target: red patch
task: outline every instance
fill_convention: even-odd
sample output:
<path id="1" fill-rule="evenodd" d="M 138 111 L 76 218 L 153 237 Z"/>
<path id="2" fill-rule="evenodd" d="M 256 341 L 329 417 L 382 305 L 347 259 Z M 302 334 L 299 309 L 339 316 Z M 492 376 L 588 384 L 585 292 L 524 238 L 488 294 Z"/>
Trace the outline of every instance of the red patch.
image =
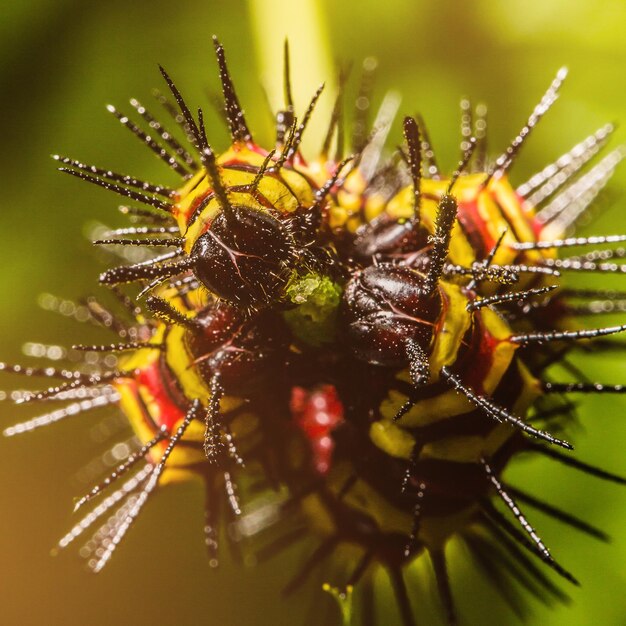
<path id="1" fill-rule="evenodd" d="M 467 202 L 459 202 L 458 207 L 458 218 L 465 230 L 472 246 L 476 248 L 477 242 L 480 242 L 479 247 L 488 251 L 494 246 L 495 241 L 491 235 L 487 226 L 478 209 L 478 204 L 477 199 Z"/>
<path id="2" fill-rule="evenodd" d="M 477 354 L 473 355 L 471 365 L 466 373 L 467 378 L 467 382 L 478 394 L 485 394 L 485 390 L 483 384 L 492 367 L 494 358 L 494 354 L 496 347 L 502 342 L 491 335 L 487 329 L 483 326 L 479 316 L 481 338 Z"/>
<path id="3" fill-rule="evenodd" d="M 313 462 L 315 469 L 319 474 L 324 475 L 329 471 L 334 445 L 331 434 L 344 420 L 344 412 L 342 404 L 333 385 L 322 385 L 310 391 L 302 387 L 294 387 L 291 392 L 290 408 L 295 422 L 309 440 L 313 455 Z"/>
<path id="4" fill-rule="evenodd" d="M 160 427 L 164 425 L 170 433 L 178 422 L 185 416 L 185 412 L 178 407 L 172 400 L 164 383 L 161 369 L 158 362 L 138 371 L 137 378 L 138 384 L 145 387 L 153 398 L 157 410 L 151 412 L 151 416 L 155 423 Z"/>

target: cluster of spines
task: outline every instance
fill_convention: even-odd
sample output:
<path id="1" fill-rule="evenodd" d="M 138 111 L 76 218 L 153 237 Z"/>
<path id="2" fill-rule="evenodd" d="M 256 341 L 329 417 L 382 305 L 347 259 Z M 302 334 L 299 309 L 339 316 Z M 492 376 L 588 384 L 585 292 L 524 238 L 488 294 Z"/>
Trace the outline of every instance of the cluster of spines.
<path id="1" fill-rule="evenodd" d="M 474 152 L 474 168 L 484 166 L 486 110 L 480 111 L 472 132 L 471 106 L 465 99 L 462 104 L 461 145 L 463 160 L 439 206 L 439 217 L 432 241 L 431 261 L 426 290 L 432 293 L 442 276 L 470 275 L 472 289 L 482 280 L 493 280 L 498 270 L 513 283 L 518 273 L 560 271 L 623 272 L 623 266 L 605 261 L 622 255 L 619 251 L 594 251 L 579 257 L 544 260 L 545 267 L 518 265 L 496 266 L 491 263 L 493 255 L 467 269 L 446 262 L 452 226 L 456 217 L 456 204 L 451 194 L 455 180 L 467 166 Z M 571 182 L 606 141 L 613 128 L 607 125 L 519 187 L 517 191 L 532 206 L 543 205 L 535 217 L 540 224 L 553 227 L 554 232 L 565 232 L 574 226 L 608 180 L 624 154 L 622 149 L 614 150 L 588 172 Z M 157 97 L 180 125 L 200 157 L 190 154 L 136 99 L 130 103 L 163 143 L 159 142 L 111 107 L 111 112 L 145 144 L 183 178 L 188 178 L 200 167 L 205 167 L 226 217 L 230 208 L 228 193 L 221 185 L 213 151 L 208 143 L 200 109 L 197 122 L 170 77 L 161 71 L 180 108 L 180 114 L 162 94 Z M 178 444 L 190 422 L 198 417 L 201 405 L 194 399 L 183 422 L 173 434 L 159 433 L 116 469 L 112 475 L 77 502 L 77 509 L 136 465 L 156 444 L 167 438 L 167 447 L 158 464 L 147 465 L 113 494 L 136 494 L 124 502 L 122 518 L 113 525 L 106 548 L 92 568 L 101 569 L 157 484 L 172 450 Z M 496 534 L 506 533 L 569 580 L 576 581 L 556 563 L 516 503 L 514 497 L 600 539 L 604 535 L 583 522 L 502 483 L 486 459 L 482 460 L 486 479 L 520 524 L 521 530 L 511 526 L 489 501 L 482 504 L 484 515 Z M 104 273 L 102 282 L 109 285 L 136 279 L 161 279 L 184 273 L 189 267 L 184 260 L 177 228 L 168 226 L 140 227 L 116 230 L 100 244 L 171 246 L 177 249 L 147 262 Z M 89 375 L 67 371 L 27 369 L 5 365 L 1 368 L 16 373 L 62 379 L 68 381 L 44 391 L 25 395 L 22 402 L 72 398 L 72 393 L 88 386 L 103 390 L 102 395 L 34 419 L 4 431 L 10 436 L 116 400 L 116 394 L 105 392 L 111 380 L 132 374 L 118 371 Z M 63 157 L 55 157 L 65 165 L 59 169 L 169 215 L 176 191 Z M 423 172 L 433 179 L 441 175 L 422 119 L 406 118 L 404 125 L 408 151 L 406 158 L 413 187 L 414 222 L 420 224 L 420 183 Z M 486 306 L 517 306 L 536 296 L 550 294 L 549 299 L 574 295 L 605 298 L 599 302 L 625 302 L 626 298 L 602 291 L 569 292 L 551 286 L 504 293 L 471 301 L 467 308 L 474 311 Z M 528 134 L 555 100 L 565 72 L 560 72 L 514 141 L 488 169 L 484 184 L 508 171 Z M 228 72 L 222 47 L 215 43 L 226 106 L 225 116 L 234 142 L 248 143 L 253 141 Z M 570 445 L 539 431 L 487 398 L 464 386 L 446 367 L 441 372 L 450 385 L 492 416 L 552 443 Z M 587 330 L 527 332 L 513 335 L 511 341 L 525 345 L 594 338 L 624 331 L 626 325 Z M 295 119 L 285 131 L 284 149 L 273 167 L 279 168 L 297 152 L 309 117 L 322 91 L 320 86 L 299 126 Z M 518 251 L 621 242 L 624 236 L 561 239 L 513 244 Z M 216 406 L 222 393 L 218 375 L 210 381 L 213 408 L 206 414 L 207 432 L 205 447 L 209 460 L 224 443 L 215 433 Z M 544 393 L 624 392 L 623 386 L 594 383 L 542 383 Z M 433 552 L 431 558 L 450 625 L 456 622 L 443 552 Z M 605 479 L 624 483 L 623 479 L 581 463 L 538 444 L 528 444 L 535 451 Z M 150 310 L 166 323 L 189 325 L 194 322 L 155 296 L 149 299 Z M 414 621 L 401 572 L 393 570 L 391 576 L 404 621 L 410 625 Z M 289 587 L 296 588 L 313 566 L 331 553 L 336 541 L 332 538 L 322 544 Z M 106 346 L 84 346 L 80 349 L 118 351 L 145 348 L 162 349 L 161 345 L 132 341 Z M 486 570 L 495 566 L 476 537 L 467 544 Z M 60 544 L 67 544 L 95 520 L 91 512 Z M 344 163 L 318 194 L 318 206 L 336 184 Z M 349 583 L 356 583 L 372 558 L 366 554 Z M 270 153 L 252 185 L 253 190 L 270 164 L 275 153 Z M 418 534 L 421 506 L 415 506 L 412 542 Z M 426 372 L 418 369 L 425 359 L 415 357 L 415 379 L 426 379 Z M 340 104 L 335 105 L 329 135 L 340 119 Z M 207 546 L 214 547 L 215 535 L 212 523 L 208 523 Z M 119 236 L 162 235 L 143 239 L 123 239 Z M 239 509 L 233 485 L 229 483 L 235 509 Z M 89 311 L 102 324 L 102 312 Z M 363 170 L 367 175 L 370 162 L 361 160 Z M 117 328 L 122 339 L 132 339 L 127 330 L 123 333 Z M 499 537 L 514 554 L 515 545 Z M 587 307 L 582 313 L 606 312 Z M 367 147 L 361 131 L 361 150 Z M 540 578 L 528 564 L 525 570 Z M 116 325 L 110 316 L 105 326 Z"/>
<path id="2" fill-rule="evenodd" d="M 226 425 L 219 418 L 219 401 L 223 393 L 217 374 L 210 382 L 211 397 L 205 409 L 197 399 L 192 401 L 182 422 L 172 434 L 163 425 L 152 439 L 133 451 L 108 475 L 75 503 L 75 512 L 116 484 L 126 475 L 136 469 L 158 444 L 166 440 L 167 446 L 157 463 L 148 462 L 86 515 L 60 540 L 58 547 L 63 549 L 109 512 L 112 507 L 117 506 L 112 515 L 97 530 L 83 550 L 87 554 L 98 553 L 98 559 L 89 559 L 89 567 L 96 572 L 104 566 L 156 487 L 172 451 L 178 444 L 192 420 L 197 419 L 206 425 L 205 450 L 209 462 L 218 463 L 225 454 L 235 459 L 237 465 L 243 464 Z M 15 402 L 65 401 L 84 397 L 83 391 L 88 390 L 90 396 L 5 429 L 4 436 L 15 436 L 93 410 L 118 403 L 121 396 L 110 384 L 125 378 L 133 378 L 134 372 L 112 371 L 89 375 L 77 371 L 51 368 L 36 368 L 0 363 L 0 371 L 31 377 L 59 379 L 70 381 L 38 392 L 24 392 Z M 102 305 L 98 307 L 100 325 L 110 328 L 120 337 L 127 337 L 130 330 L 145 329 L 145 315 L 140 308 L 123 298 L 135 318 L 135 327 L 131 326 Z M 145 303 L 155 316 L 169 324 L 179 324 L 192 330 L 199 330 L 194 319 L 178 312 L 167 301 L 152 296 Z M 91 351 L 119 351 L 149 349 L 164 350 L 163 344 L 147 342 L 74 347 Z M 235 516 L 240 514 L 236 486 L 230 472 L 225 470 L 223 474 L 226 499 L 232 505 Z M 212 564 L 216 564 L 215 546 L 216 540 L 214 526 L 205 525 Z M 207 501 L 207 520 L 213 515 L 209 509 L 216 506 Z M 206 477 L 207 490 L 212 489 L 211 479 Z M 97 550 L 88 548 L 92 544 L 97 546 Z M 218 429 L 226 429 L 225 436 Z"/>

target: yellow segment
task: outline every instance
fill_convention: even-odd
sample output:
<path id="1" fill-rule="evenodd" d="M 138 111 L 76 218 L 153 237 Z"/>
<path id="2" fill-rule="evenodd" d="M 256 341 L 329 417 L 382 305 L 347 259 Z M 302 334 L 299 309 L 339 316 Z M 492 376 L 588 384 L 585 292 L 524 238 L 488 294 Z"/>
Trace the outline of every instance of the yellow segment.
<path id="1" fill-rule="evenodd" d="M 185 397 L 190 401 L 197 398 L 206 406 L 210 398 L 210 392 L 194 364 L 186 347 L 185 335 L 186 329 L 181 326 L 172 326 L 168 329 L 165 324 L 160 324 L 149 343 L 158 344 L 165 343 L 166 347 L 165 356 L 167 364 L 181 387 Z M 155 425 L 162 422 L 160 412 L 162 407 L 152 394 L 149 388 L 141 384 L 133 377 L 117 379 L 113 384 L 120 395 L 120 408 L 143 445 L 154 438 L 157 433 Z M 187 468 L 207 461 L 201 446 L 192 448 L 178 445 L 172 452 L 160 482 L 164 483 L 187 480 L 198 473 Z M 162 355 L 162 351 L 154 349 L 141 349 L 123 356 L 120 360 L 121 369 L 129 372 L 138 371 L 155 365 Z M 204 424 L 197 420 L 193 420 L 186 429 L 182 442 L 202 443 L 204 439 Z M 248 434 L 257 427 L 256 417 L 249 414 L 241 414 L 233 424 L 233 429 L 239 434 Z M 150 457 L 153 463 L 158 463 L 168 443 L 165 439 L 151 449 Z M 240 405 L 242 400 L 229 396 L 222 398 L 221 410 L 229 410 Z M 205 303 L 207 298 L 204 293 L 197 290 L 190 293 L 189 297 Z M 177 299 L 171 302 L 184 313 L 188 312 Z M 172 428 L 172 433 L 179 427 L 185 415 Z"/>
<path id="2" fill-rule="evenodd" d="M 199 369 L 194 363 L 186 347 L 185 333 L 187 332 L 183 326 L 171 326 L 166 338 L 166 361 L 182 390 L 185 397 L 191 400 L 198 399 L 204 406 L 208 406 L 211 393 L 208 386 L 209 381 L 205 381 L 201 375 Z M 221 401 L 220 406 L 223 411 L 229 411 L 241 405 L 244 400 L 230 396 L 224 396 Z"/>
<path id="3" fill-rule="evenodd" d="M 362 480 L 358 480 L 344 497 L 343 501 L 353 509 L 360 511 L 373 519 L 382 533 L 398 533 L 409 537 L 414 523 L 412 514 L 392 506 L 386 498 Z M 424 517 L 420 525 L 419 538 L 428 547 L 441 547 L 451 536 L 468 523 L 476 507 L 472 506 L 456 514 L 437 517 Z M 334 532 L 333 520 L 328 514 L 324 505 L 317 496 L 310 496 L 305 503 L 305 510 L 313 521 L 318 532 L 329 534 Z M 334 465 L 327 483 L 339 491 L 354 472 L 349 464 L 342 463 Z"/>
<path id="4" fill-rule="evenodd" d="M 466 398 L 452 388 L 436 396 L 419 401 L 396 423 L 392 419 L 407 399 L 404 394 L 392 390 L 381 406 L 382 419 L 370 426 L 370 438 L 375 445 L 391 456 L 409 460 L 416 440 L 405 428 L 420 427 L 473 411 L 476 407 Z M 515 414 L 524 415 L 541 391 L 537 382 L 523 364 L 515 360 L 516 345 L 508 341 L 511 333 L 507 324 L 492 309 L 486 308 L 474 313 L 480 320 L 480 329 L 496 341 L 491 354 L 490 366 L 483 380 L 481 393 L 488 396 L 493 393 L 509 368 L 515 367 L 521 379 L 521 387 L 519 395 L 511 409 Z M 471 323 L 471 316 L 465 309 L 466 299 L 459 287 L 442 283 L 441 287 L 448 300 L 444 323 L 435 338 L 430 357 L 431 382 L 435 382 L 442 367 L 452 365 L 455 361 L 463 338 Z M 454 462 L 478 462 L 481 457 L 493 455 L 515 431 L 508 424 L 493 428 L 487 437 L 467 436 L 450 437 L 425 445 L 420 454 L 420 458 L 432 458 Z M 409 372 L 405 370 L 398 375 L 398 379 L 410 382 Z"/>
<path id="5" fill-rule="evenodd" d="M 503 241 L 494 259 L 495 264 L 510 264 L 519 253 L 508 245 L 517 242 L 533 242 L 537 239 L 532 226 L 533 210 L 523 205 L 506 176 L 491 179 L 488 185 L 484 188 L 485 172 L 459 176 L 452 193 L 459 202 L 476 202 L 479 216 L 494 242 L 506 231 Z M 383 212 L 395 218 L 407 218 L 413 215 L 413 188 L 411 184 L 405 186 L 387 201 L 377 192 L 364 196 L 366 185 L 358 169 L 354 170 L 348 177 L 342 189 L 337 193 L 330 211 L 330 223 L 333 228 L 345 227 L 353 233 L 362 223 L 368 223 Z M 420 207 L 421 221 L 430 233 L 434 232 L 438 201 L 447 190 L 449 179 L 436 180 L 424 178 L 421 183 L 422 197 Z M 449 255 L 451 262 L 467 266 L 476 260 L 475 252 L 458 225 L 453 232 Z M 526 264 L 535 264 L 543 258 L 551 258 L 555 255 L 554 251 L 526 251 L 524 257 Z"/>
<path id="6" fill-rule="evenodd" d="M 198 237 L 205 231 L 207 226 L 221 210 L 217 199 L 212 198 L 188 230 L 187 225 L 198 199 L 207 195 L 214 188 L 206 172 L 203 168 L 177 192 L 178 201 L 175 207 L 179 227 L 185 238 L 185 251 L 189 253 Z M 262 178 L 258 185 L 258 190 L 278 213 L 292 213 L 300 206 L 311 206 L 314 202 L 314 190 L 308 180 L 298 172 L 285 166 L 280 171 L 279 177 L 267 175 Z M 229 189 L 250 185 L 255 179 L 256 173 L 229 168 L 227 164 L 231 162 L 260 168 L 266 155 L 239 145 L 230 148 L 217 158 L 222 183 L 228 191 L 229 199 L 233 205 L 243 205 L 249 208 L 266 211 L 266 207 L 247 191 L 233 191 Z"/>
<path id="7" fill-rule="evenodd" d="M 383 419 L 371 424 L 370 429 L 370 437 L 374 444 L 389 455 L 398 458 L 409 459 L 415 443 L 414 437 L 408 432 L 389 419 Z"/>

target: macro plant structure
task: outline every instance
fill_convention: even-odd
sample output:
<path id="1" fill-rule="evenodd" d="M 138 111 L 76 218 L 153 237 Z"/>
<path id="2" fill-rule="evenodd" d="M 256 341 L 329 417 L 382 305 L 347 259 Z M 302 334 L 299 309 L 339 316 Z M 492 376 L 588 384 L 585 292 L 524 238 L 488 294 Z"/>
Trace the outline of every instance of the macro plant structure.
<path id="1" fill-rule="evenodd" d="M 195 116 L 170 76 L 161 71 L 175 102 L 158 92 L 157 99 L 180 128 L 181 140 L 135 99 L 130 100 L 144 126 L 109 106 L 111 113 L 183 179 L 174 190 L 58 155 L 62 171 L 112 191 L 140 205 L 122 208 L 135 222 L 96 241 L 97 245 L 172 249 L 138 263 L 107 269 L 99 279 L 119 297 L 128 315 L 125 320 L 91 299 L 86 315 L 117 333 L 119 344 L 75 347 L 82 352 L 118 354 L 117 366 L 95 372 L 2 364 L 6 372 L 57 379 L 61 383 L 42 391 L 18 393 L 17 402 L 70 403 L 5 430 L 6 436 L 21 433 L 106 404 L 120 406 L 139 442 L 119 466 L 76 503 L 76 509 L 103 497 L 58 543 L 65 548 L 96 522 L 101 524 L 82 551 L 94 572 L 104 567 L 154 491 L 165 483 L 201 477 L 206 487 L 205 530 L 211 565 L 217 564 L 220 520 L 230 526 L 229 542 L 255 551 L 259 560 L 303 537 L 318 537 L 321 543 L 287 585 L 287 592 L 297 590 L 320 562 L 341 560 L 354 562 L 352 575 L 332 583 L 351 589 L 377 565 L 387 568 L 404 625 L 416 623 L 402 572 L 425 554 L 431 561 L 448 624 L 457 623 L 445 551 L 451 537 L 461 537 L 483 573 L 519 614 L 524 614 L 512 589 L 519 584 L 544 601 L 565 596 L 533 561 L 535 557 L 571 583 L 577 580 L 556 561 L 520 507 L 520 502 L 600 539 L 605 535 L 594 527 L 504 481 L 503 470 L 523 452 L 540 455 L 621 485 L 625 479 L 577 460 L 564 437 L 573 412 L 567 393 L 622 393 L 625 387 L 581 380 L 554 383 L 546 370 L 553 362 L 564 362 L 581 340 L 594 351 L 616 347 L 606 337 L 626 330 L 626 325 L 586 328 L 578 317 L 621 308 L 626 297 L 620 292 L 566 288 L 560 284 L 560 272 L 623 273 L 623 249 L 609 247 L 559 259 L 556 250 L 626 241 L 626 235 L 575 237 L 570 232 L 609 180 L 623 153 L 619 148 L 591 164 L 613 131 L 606 125 L 514 190 L 507 176 L 527 136 L 556 100 L 566 72 L 561 70 L 511 145 L 496 159 L 487 158 L 485 109 L 462 101 L 461 160 L 451 177 L 441 173 L 422 118 L 403 118 L 405 145 L 387 157 L 384 147 L 396 104 L 387 97 L 368 134 L 367 110 L 361 108 L 352 121 L 351 155 L 345 155 L 344 75 L 319 155 L 306 160 L 299 147 L 323 87 L 318 88 L 299 122 L 294 108 L 285 46 L 285 106 L 276 115 L 276 143 L 270 151 L 255 143 L 235 91 L 221 44 L 214 40 L 232 146 L 218 155 L 208 142 L 201 108 Z M 335 589 L 346 621 L 351 619 L 350 593 Z M 120 285 L 139 283 L 138 305 Z M 359 94 L 370 96 L 371 78 L 366 70 Z"/>

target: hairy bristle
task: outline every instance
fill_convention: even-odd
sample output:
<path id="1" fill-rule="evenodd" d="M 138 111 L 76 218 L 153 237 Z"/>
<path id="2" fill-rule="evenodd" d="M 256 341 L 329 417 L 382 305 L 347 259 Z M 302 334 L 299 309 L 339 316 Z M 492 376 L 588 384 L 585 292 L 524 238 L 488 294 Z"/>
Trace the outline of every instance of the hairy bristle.
<path id="1" fill-rule="evenodd" d="M 105 548 L 97 561 L 91 568 L 96 573 L 102 570 L 108 562 L 117 546 L 123 538 L 130 527 L 137 517 L 156 486 L 165 468 L 168 459 L 172 452 L 179 442 L 192 420 L 195 418 L 200 406 L 200 402 L 195 400 L 175 433 L 170 437 L 168 445 L 158 463 L 151 472 L 147 481 L 143 488 L 142 488 L 136 501 Z"/>
<path id="2" fill-rule="evenodd" d="M 526 124 L 504 153 L 497 158 L 493 166 L 490 168 L 487 180 L 497 172 L 500 176 L 509 169 L 514 161 L 520 149 L 525 142 L 529 134 L 546 112 L 551 108 L 558 96 L 558 91 L 567 74 L 567 68 L 561 68 L 538 104 L 534 109 Z"/>
<path id="3" fill-rule="evenodd" d="M 560 331 L 538 332 L 532 332 L 512 336 L 509 341 L 522 344 L 538 343 L 538 344 L 555 341 L 568 341 L 586 339 L 591 339 L 623 332 L 626 330 L 626 325 L 608 327 L 593 329 L 586 329 L 575 331 Z"/>
<path id="4" fill-rule="evenodd" d="M 511 413 L 505 408 L 497 404 L 491 399 L 482 395 L 478 394 L 462 383 L 458 376 L 452 374 L 447 367 L 443 367 L 441 371 L 442 377 L 457 391 L 462 394 L 471 402 L 482 410 L 490 417 L 500 422 L 503 422 L 532 436 L 567 449 L 573 449 L 573 446 L 566 441 L 559 439 L 544 431 L 538 430 Z"/>
<path id="5" fill-rule="evenodd" d="M 549 197 L 572 177 L 576 175 L 581 169 L 603 146 L 608 138 L 614 130 L 613 124 L 607 124 L 557 159 L 517 188 L 516 192 L 528 202 L 531 206 L 535 206 Z"/>
<path id="6" fill-rule="evenodd" d="M 149 296 L 145 302 L 146 306 L 153 314 L 166 323 L 171 324 L 179 325 L 193 331 L 198 331 L 200 327 L 195 320 L 176 309 L 166 300 L 157 296 Z"/>
<path id="7" fill-rule="evenodd" d="M 506 304 L 522 302 L 531 297 L 548 293 L 556 289 L 558 285 L 551 285 L 543 288 L 536 288 L 499 295 L 492 296 L 471 300 L 466 306 L 467 311 L 474 311 L 486 306 L 490 306 L 500 304 Z"/>
<path id="8" fill-rule="evenodd" d="M 82 506 L 102 493 L 106 488 L 112 485 L 128 472 L 149 453 L 152 448 L 167 437 L 166 431 L 162 428 L 155 436 L 138 450 L 130 454 L 126 460 L 115 468 L 113 472 L 109 475 L 97 485 L 92 488 L 89 492 L 77 500 L 74 506 L 74 512 L 78 511 Z"/>
<path id="9" fill-rule="evenodd" d="M 434 234 L 428 238 L 432 245 L 430 259 L 430 264 L 424 285 L 424 293 L 429 294 L 435 290 L 444 271 L 444 267 L 447 256 L 452 234 L 452 230 L 456 220 L 458 206 L 455 197 L 445 194 L 440 201 L 437 210 L 437 215 Z"/>
<path id="10" fill-rule="evenodd" d="M 94 185 L 102 187 L 119 195 L 153 207 L 168 213 L 171 212 L 172 205 L 159 199 L 121 186 L 117 184 L 111 183 L 100 179 L 90 175 L 81 170 L 77 170 L 64 167 L 61 167 L 57 170 L 66 173 L 81 179 Z"/>
<path id="11" fill-rule="evenodd" d="M 227 67 L 225 55 L 223 47 L 214 35 L 213 40 L 219 68 L 220 79 L 221 81 L 225 104 L 225 111 L 232 139 L 236 142 L 252 142 L 252 136 L 247 126 L 243 111 L 240 105 Z"/>
<path id="12" fill-rule="evenodd" d="M 179 158 L 193 171 L 199 169 L 200 165 L 197 161 L 178 141 L 137 99 L 131 97 L 130 104 L 148 124 L 151 130 L 155 131 L 168 146 L 173 150 L 175 155 Z"/>
<path id="13" fill-rule="evenodd" d="M 324 89 L 324 84 L 321 84 L 318 88 L 313 96 L 309 105 L 306 110 L 301 122 L 296 131 L 292 142 L 286 156 L 287 160 L 292 159 L 299 149 L 305 131 L 311 116 L 320 97 Z"/>
<path id="14" fill-rule="evenodd" d="M 3 436 L 10 437 L 20 434 L 26 433 L 41 427 L 46 426 L 76 415 L 115 403 L 119 400 L 119 396 L 116 392 L 106 395 L 73 403 L 64 407 L 30 419 L 26 421 L 8 427 L 3 430 Z"/>
<path id="15" fill-rule="evenodd" d="M 407 116 L 404 119 L 403 127 L 405 140 L 408 148 L 408 160 L 409 168 L 413 185 L 413 214 L 415 222 L 419 224 L 420 218 L 421 184 L 422 167 L 421 148 L 421 142 L 418 125 L 415 119 Z"/>
<path id="16" fill-rule="evenodd" d="M 125 115 L 121 113 L 112 105 L 107 105 L 107 110 L 115 116 L 121 124 L 125 127 L 154 153 L 160 159 L 178 174 L 185 178 L 191 175 L 192 171 L 178 161 L 175 155 L 171 153 L 135 124 Z"/>

